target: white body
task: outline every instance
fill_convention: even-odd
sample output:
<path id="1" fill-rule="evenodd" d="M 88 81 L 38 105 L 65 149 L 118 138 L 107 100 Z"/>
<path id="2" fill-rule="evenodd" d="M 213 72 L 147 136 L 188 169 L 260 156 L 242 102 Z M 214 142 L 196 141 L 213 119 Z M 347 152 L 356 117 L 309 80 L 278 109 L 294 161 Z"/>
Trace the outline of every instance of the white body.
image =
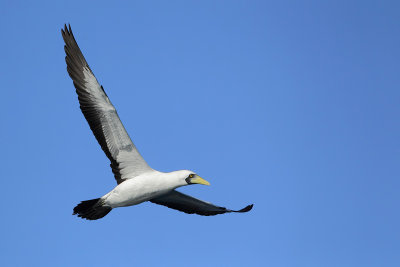
<path id="1" fill-rule="evenodd" d="M 112 208 L 136 205 L 167 193 L 176 188 L 187 184 L 182 177 L 182 172 L 188 172 L 186 171 L 179 171 L 168 173 L 158 172 L 160 171 L 153 171 L 144 173 L 132 179 L 128 179 L 114 188 L 114 189 L 101 198 L 104 202 L 104 205 L 109 206 Z"/>

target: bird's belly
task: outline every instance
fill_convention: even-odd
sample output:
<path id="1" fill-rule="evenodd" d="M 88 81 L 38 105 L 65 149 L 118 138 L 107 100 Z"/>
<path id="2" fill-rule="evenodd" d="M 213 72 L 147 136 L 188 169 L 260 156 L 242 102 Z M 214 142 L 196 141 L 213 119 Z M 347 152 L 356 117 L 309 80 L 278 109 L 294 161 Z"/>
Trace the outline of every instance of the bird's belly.
<path id="1" fill-rule="evenodd" d="M 174 188 L 166 188 L 154 187 L 154 184 L 141 183 L 137 181 L 125 181 L 119 185 L 106 195 L 105 204 L 111 206 L 112 208 L 129 206 L 136 205 L 149 200 L 156 197 L 164 194 L 172 190 Z"/>

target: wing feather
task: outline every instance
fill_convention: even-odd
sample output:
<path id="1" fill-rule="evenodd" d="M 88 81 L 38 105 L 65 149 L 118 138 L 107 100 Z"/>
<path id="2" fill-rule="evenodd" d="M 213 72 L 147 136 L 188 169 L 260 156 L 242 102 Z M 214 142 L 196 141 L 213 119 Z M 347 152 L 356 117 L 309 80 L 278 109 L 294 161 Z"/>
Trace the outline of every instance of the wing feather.
<path id="1" fill-rule="evenodd" d="M 132 178 L 145 172 L 152 170 L 142 157 L 131 140 L 120 119 L 115 108 L 112 104 L 103 88 L 98 82 L 83 55 L 74 37 L 70 26 L 66 26 L 61 31 L 65 44 L 64 48 L 66 55 L 67 70 L 72 80 L 77 92 L 81 110 L 85 117 L 92 131 L 101 147 L 111 162 L 111 167 L 118 184 L 127 179 Z"/>
<path id="2" fill-rule="evenodd" d="M 169 193 L 160 197 L 152 199 L 151 202 L 157 204 L 161 205 L 184 212 L 190 214 L 196 214 L 205 216 L 209 216 L 226 213 L 235 212 L 247 212 L 252 209 L 253 205 L 249 205 L 244 208 L 240 210 L 231 210 L 224 207 L 220 207 L 208 202 L 201 200 L 195 198 L 188 195 L 186 195 L 175 190 L 174 190 Z"/>

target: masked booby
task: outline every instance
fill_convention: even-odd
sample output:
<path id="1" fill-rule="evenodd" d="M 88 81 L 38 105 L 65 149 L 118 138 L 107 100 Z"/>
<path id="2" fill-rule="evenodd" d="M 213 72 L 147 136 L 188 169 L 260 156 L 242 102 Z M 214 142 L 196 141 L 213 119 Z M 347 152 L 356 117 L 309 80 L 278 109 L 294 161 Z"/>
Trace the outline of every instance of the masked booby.
<path id="1" fill-rule="evenodd" d="M 73 214 L 85 219 L 94 220 L 102 218 L 115 208 L 136 205 L 146 201 L 161 205 L 187 213 L 207 216 L 233 212 L 249 212 L 254 205 L 249 205 L 239 210 L 231 210 L 224 207 L 220 207 L 184 194 L 174 190 L 179 187 L 194 184 L 210 185 L 209 183 L 194 172 L 187 170 L 182 170 L 165 173 L 152 169 L 144 160 L 131 140 L 120 119 L 115 108 L 110 101 L 104 89 L 98 82 L 83 55 L 75 39 L 70 26 L 65 25 L 61 31 L 65 44 L 64 48 L 66 55 L 67 70 L 72 80 L 77 92 L 81 110 L 99 144 L 111 163 L 110 165 L 117 184 L 115 188 L 100 198 L 83 201 L 73 209 Z"/>

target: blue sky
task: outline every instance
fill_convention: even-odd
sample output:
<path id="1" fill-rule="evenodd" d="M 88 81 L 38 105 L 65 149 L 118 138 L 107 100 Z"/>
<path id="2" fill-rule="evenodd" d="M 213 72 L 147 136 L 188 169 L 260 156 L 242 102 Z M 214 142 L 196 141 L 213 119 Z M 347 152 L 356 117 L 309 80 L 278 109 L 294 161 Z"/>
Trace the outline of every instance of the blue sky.
<path id="1" fill-rule="evenodd" d="M 0 185 L 2 189 L 0 260 L 2 266 L 364 266 L 400 266 L 400 194 L 400 123 L 400 34 L 399 3 L 395 1 L 194 1 L 127 1 L 113 5 L 108 1 L 45 1 L 25 2 L 0 0 L 1 61 L 0 66 L 2 94 L 1 115 L 2 164 Z M 189 215 L 149 203 L 114 210 L 101 221 L 85 221 L 71 215 L 72 209 L 79 201 L 100 197 L 116 185 L 107 161 L 80 112 L 74 88 L 67 74 L 60 28 L 70 22 L 76 38 L 92 69 L 118 111 L 121 119 L 139 150 L 153 168 L 163 171 L 192 169 L 211 182 L 211 187 L 193 186 L 182 188 L 182 192 L 232 209 L 255 203 L 254 209 L 246 214 L 231 214 L 209 217 Z"/>

